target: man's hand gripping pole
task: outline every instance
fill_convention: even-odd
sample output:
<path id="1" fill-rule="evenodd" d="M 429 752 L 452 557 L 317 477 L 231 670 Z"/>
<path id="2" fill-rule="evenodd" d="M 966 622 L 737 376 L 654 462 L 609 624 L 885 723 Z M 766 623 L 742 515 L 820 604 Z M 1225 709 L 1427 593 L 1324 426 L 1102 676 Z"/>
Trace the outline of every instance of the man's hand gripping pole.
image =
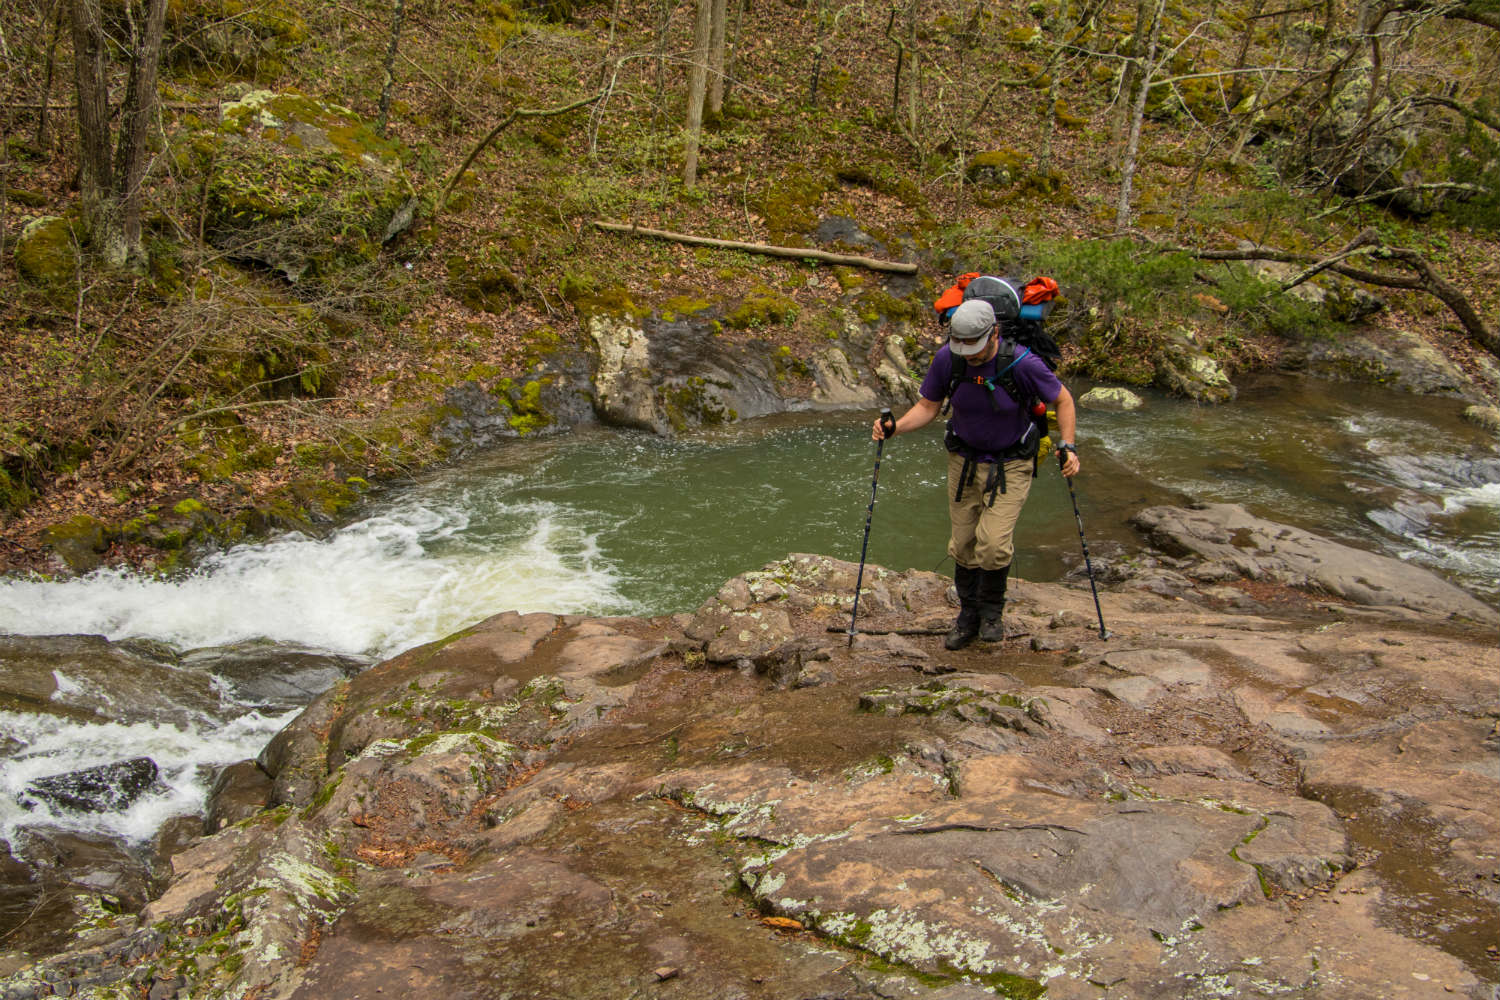
<path id="1" fill-rule="evenodd" d="M 884 437 L 878 442 L 871 487 L 871 494 L 864 529 L 863 540 L 854 596 L 853 609 L 848 630 L 848 644 L 851 648 L 857 632 L 856 624 L 863 572 L 866 558 L 873 514 L 878 486 L 878 478 L 885 439 L 894 436 L 896 422 L 891 409 L 882 409 L 880 422 Z"/>

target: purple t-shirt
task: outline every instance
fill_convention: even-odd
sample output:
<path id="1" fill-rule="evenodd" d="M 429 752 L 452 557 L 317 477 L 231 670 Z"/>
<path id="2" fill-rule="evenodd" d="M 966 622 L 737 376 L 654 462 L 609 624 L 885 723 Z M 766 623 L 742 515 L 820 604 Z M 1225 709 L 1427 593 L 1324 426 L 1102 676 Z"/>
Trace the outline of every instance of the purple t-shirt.
<path id="1" fill-rule="evenodd" d="M 963 381 L 953 392 L 951 423 L 959 437 L 977 451 L 991 453 L 1004 451 L 1019 442 L 1031 423 L 1030 415 L 996 382 L 993 391 L 973 380 L 994 379 L 1001 364 L 1001 356 L 982 364 L 968 363 Z M 1032 393 L 1049 404 L 1057 399 L 1062 387 L 1056 376 L 1035 353 L 1017 345 L 1018 360 L 1004 359 L 1023 394 Z M 951 379 L 954 359 L 946 343 L 938 351 L 921 385 L 920 394 L 924 399 L 941 403 Z M 984 458 L 993 460 L 993 454 L 984 454 Z"/>

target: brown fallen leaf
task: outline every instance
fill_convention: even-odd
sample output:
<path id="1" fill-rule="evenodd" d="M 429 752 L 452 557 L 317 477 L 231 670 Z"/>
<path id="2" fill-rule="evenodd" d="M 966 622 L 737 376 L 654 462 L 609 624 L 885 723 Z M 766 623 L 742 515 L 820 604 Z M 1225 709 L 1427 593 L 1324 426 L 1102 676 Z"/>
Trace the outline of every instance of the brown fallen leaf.
<path id="1" fill-rule="evenodd" d="M 804 925 L 800 922 L 794 919 L 783 917 L 776 917 L 764 917 L 761 922 L 766 926 L 778 929 L 799 931 L 804 929 Z"/>

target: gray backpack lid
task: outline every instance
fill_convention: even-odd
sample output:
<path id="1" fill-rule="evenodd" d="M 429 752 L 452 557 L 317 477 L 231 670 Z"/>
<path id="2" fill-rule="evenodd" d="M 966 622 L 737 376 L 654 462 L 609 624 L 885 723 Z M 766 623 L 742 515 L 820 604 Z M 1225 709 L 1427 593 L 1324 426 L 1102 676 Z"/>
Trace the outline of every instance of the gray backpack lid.
<path id="1" fill-rule="evenodd" d="M 983 275 L 971 280 L 964 290 L 963 300 L 979 299 L 987 302 L 993 310 L 997 319 L 1002 322 L 1015 319 L 1019 316 L 1021 304 L 1020 295 L 1012 283 L 1003 278 Z"/>

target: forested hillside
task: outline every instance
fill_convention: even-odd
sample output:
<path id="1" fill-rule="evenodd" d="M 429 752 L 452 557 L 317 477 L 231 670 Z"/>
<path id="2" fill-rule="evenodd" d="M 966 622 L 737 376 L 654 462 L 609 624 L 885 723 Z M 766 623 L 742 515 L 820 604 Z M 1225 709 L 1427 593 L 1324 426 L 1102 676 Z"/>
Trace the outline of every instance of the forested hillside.
<path id="1" fill-rule="evenodd" d="M 841 3 L 830 0 L 452 4 L 415 0 L 9 0 L 0 12 L 0 520 L 0 568 L 43 567 L 43 543 L 75 542 L 107 559 L 164 563 L 194 533 L 229 542 L 248 533 L 335 516 L 373 482 L 444 459 L 454 444 L 440 433 L 454 387 L 471 381 L 492 397 L 516 434 L 544 433 L 569 421 L 542 400 L 551 358 L 589 355 L 588 317 L 710 317 L 718 336 L 779 352 L 789 386 L 807 379 L 806 354 L 829 341 L 879 351 L 850 330 L 889 330 L 914 341 L 933 333 L 928 303 L 956 271 L 1055 274 L 1065 292 L 1054 319 L 1068 373 L 1176 389 L 1155 358 L 1185 340 L 1231 373 L 1275 364 L 1289 344 L 1337 340 L 1368 324 L 1418 332 L 1486 385 L 1500 341 L 1500 7 L 1493 0 L 1283 4 L 1263 0 Z M 917 264 L 916 277 L 600 229 L 601 220 L 741 243 L 808 248 Z"/>

